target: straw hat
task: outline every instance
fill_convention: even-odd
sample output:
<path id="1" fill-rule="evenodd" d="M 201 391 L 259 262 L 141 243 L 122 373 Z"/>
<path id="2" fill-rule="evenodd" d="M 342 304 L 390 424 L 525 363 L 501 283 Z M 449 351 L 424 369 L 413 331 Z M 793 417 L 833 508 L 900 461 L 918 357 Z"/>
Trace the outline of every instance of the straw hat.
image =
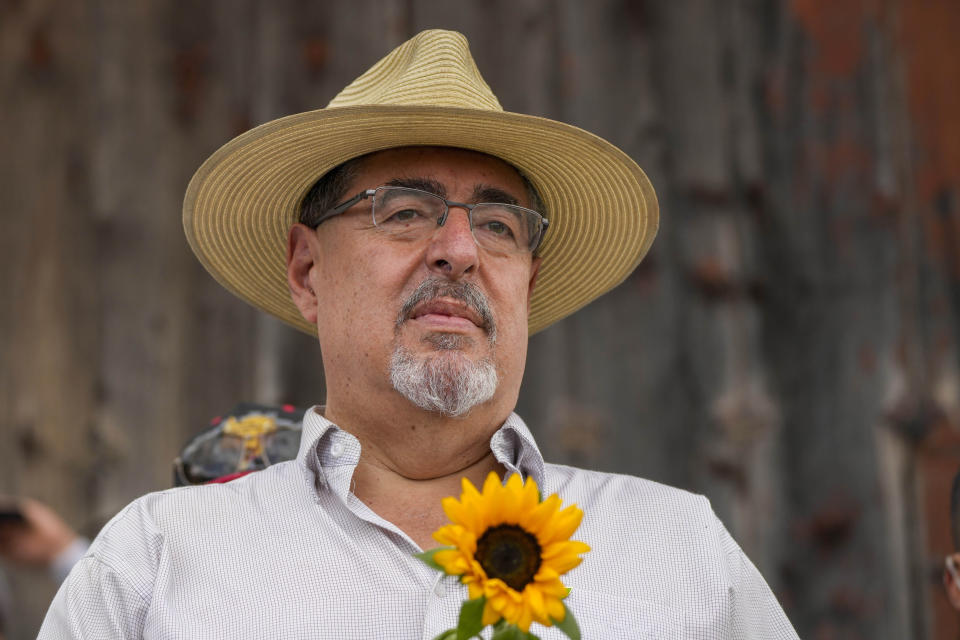
<path id="1" fill-rule="evenodd" d="M 505 112 L 473 62 L 465 36 L 452 31 L 426 30 L 395 49 L 337 95 L 326 108 L 277 119 L 246 132 L 221 147 L 198 169 L 187 188 L 182 217 L 188 242 L 203 265 L 219 283 L 247 302 L 312 335 L 317 329 L 305 321 L 290 299 L 285 268 L 286 234 L 298 218 L 301 199 L 320 176 L 349 159 L 385 148 L 416 145 L 460 147 L 499 157 L 522 172 L 542 196 L 550 224 L 538 253 L 543 259 L 531 304 L 529 326 L 531 335 L 570 314 L 623 281 L 644 257 L 658 229 L 658 204 L 648 177 L 628 156 L 607 141 L 573 126 L 534 116 Z"/>

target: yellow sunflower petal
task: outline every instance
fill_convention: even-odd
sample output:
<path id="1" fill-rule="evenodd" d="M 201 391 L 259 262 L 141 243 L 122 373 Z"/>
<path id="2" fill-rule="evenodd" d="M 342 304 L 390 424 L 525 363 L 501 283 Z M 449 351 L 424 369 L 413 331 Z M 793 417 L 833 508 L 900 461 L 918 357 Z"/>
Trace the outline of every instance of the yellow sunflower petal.
<path id="1" fill-rule="evenodd" d="M 499 611 L 505 619 L 510 623 L 517 624 L 522 608 L 520 604 L 513 601 L 508 597 L 505 597 L 502 602 L 502 607 Z"/>
<path id="2" fill-rule="evenodd" d="M 504 489 L 501 484 L 499 478 L 495 472 L 491 472 L 487 477 L 484 483 L 482 494 L 482 500 L 484 507 L 483 529 L 504 522 L 503 516 L 504 512 Z"/>
<path id="3" fill-rule="evenodd" d="M 459 575 L 470 574 L 470 564 L 468 560 L 461 555 L 452 559 L 448 565 L 443 565 L 446 573 L 450 575 Z"/>
<path id="4" fill-rule="evenodd" d="M 447 525 L 434 532 L 433 536 L 441 545 L 454 547 L 466 554 L 471 555 L 475 553 L 476 549 L 476 538 L 472 532 L 459 525 Z"/>
<path id="5" fill-rule="evenodd" d="M 470 513 L 470 523 L 469 528 L 476 532 L 478 536 L 490 525 L 490 520 L 493 513 L 493 504 L 485 496 L 480 493 L 468 482 L 469 489 L 465 490 L 461 500 L 464 511 Z"/>
<path id="6" fill-rule="evenodd" d="M 507 587 L 505 583 L 497 577 L 492 579 L 489 579 L 484 582 L 484 595 L 489 599 L 507 598 Z"/>
<path id="7" fill-rule="evenodd" d="M 433 560 L 438 564 L 443 567 L 447 574 L 456 575 L 464 573 L 467 566 L 462 554 L 459 550 L 454 549 L 437 551 L 433 556 Z"/>
<path id="8" fill-rule="evenodd" d="M 516 524 L 521 518 L 523 513 L 522 508 L 523 482 L 518 474 L 512 474 L 509 479 L 501 494 L 502 505 L 501 510 L 502 517 L 501 522 Z"/>
<path id="9" fill-rule="evenodd" d="M 490 604 L 499 614 L 504 615 L 513 604 L 508 592 L 505 588 L 500 588 L 495 584 L 496 580 L 489 581 L 484 584 L 484 594 Z"/>
<path id="10" fill-rule="evenodd" d="M 487 576 L 482 566 L 475 558 L 472 553 L 469 556 L 470 573 L 475 576 L 482 580 L 486 580 Z"/>
<path id="11" fill-rule="evenodd" d="M 562 622 L 564 620 L 566 612 L 565 607 L 559 599 L 548 599 L 546 603 L 546 608 L 549 618 L 558 622 Z"/>
<path id="12" fill-rule="evenodd" d="M 455 524 L 467 527 L 471 527 L 474 519 L 475 519 L 474 512 L 465 506 L 464 504 L 452 497 L 446 497 L 441 500 L 441 505 L 446 515 L 451 522 Z"/>
<path id="13" fill-rule="evenodd" d="M 548 564 L 543 564 L 538 570 L 533 580 L 538 583 L 553 581 L 559 579 L 560 573 Z"/>
<path id="14" fill-rule="evenodd" d="M 533 619 L 532 611 L 528 605 L 521 608 L 516 624 L 524 633 L 528 632 Z"/>
<path id="15" fill-rule="evenodd" d="M 462 501 L 480 498 L 480 493 L 467 477 L 463 477 L 461 480 L 462 493 L 461 498 Z"/>
<path id="16" fill-rule="evenodd" d="M 523 480 L 519 473 L 512 473 L 507 480 L 505 487 L 512 492 L 518 492 L 522 491 L 524 485 Z"/>
<path id="17" fill-rule="evenodd" d="M 554 542 L 570 539 L 570 537 L 579 526 L 583 516 L 583 512 L 576 505 L 572 505 L 555 514 L 546 527 L 546 534 L 542 540 L 541 545 L 546 546 Z"/>
<path id="18" fill-rule="evenodd" d="M 536 619 L 541 622 L 546 618 L 547 612 L 542 591 L 538 587 L 531 585 L 527 585 L 523 594 Z"/>
<path id="19" fill-rule="evenodd" d="M 486 478 L 482 490 L 482 494 L 485 498 L 491 495 L 503 486 L 499 477 L 495 472 L 491 471 Z"/>
<path id="20" fill-rule="evenodd" d="M 562 599 L 566 597 L 569 591 L 560 580 L 551 580 L 553 581 L 538 582 L 537 586 L 540 590 L 546 599 Z"/>
<path id="21" fill-rule="evenodd" d="M 591 550 L 588 544 L 575 540 L 565 540 L 552 543 L 542 548 L 541 556 L 543 560 L 549 560 L 561 556 L 571 554 L 582 554 Z"/>
<path id="22" fill-rule="evenodd" d="M 574 555 L 568 556 L 561 556 L 550 561 L 550 568 L 557 572 L 560 576 L 564 574 L 578 566 L 582 561 L 581 557 Z"/>
<path id="23" fill-rule="evenodd" d="M 559 509 L 561 502 L 560 498 L 555 494 L 553 494 L 537 505 L 523 514 L 519 523 L 522 526 L 528 531 L 535 533 L 538 539 L 538 543 L 544 546 L 547 542 L 547 531 L 549 523 Z"/>
<path id="24" fill-rule="evenodd" d="M 532 477 L 528 477 L 523 486 L 523 490 L 521 500 L 521 514 L 527 514 L 536 508 L 540 501 L 540 496 L 536 482 Z"/>
<path id="25" fill-rule="evenodd" d="M 543 564 L 542 566 L 547 566 L 562 575 L 580 564 L 582 560 L 579 554 L 589 551 L 589 546 L 584 543 L 577 541 L 566 541 L 554 543 L 542 550 L 541 557 Z"/>
<path id="26" fill-rule="evenodd" d="M 488 600 L 484 607 L 482 617 L 482 625 L 485 626 L 495 624 L 501 619 L 501 615 L 497 611 Z"/>
<path id="27" fill-rule="evenodd" d="M 462 538 L 463 527 L 460 525 L 444 525 L 433 533 L 432 536 L 436 541 L 443 545 L 450 546 L 456 546 Z"/>
<path id="28" fill-rule="evenodd" d="M 484 593 L 483 585 L 478 582 L 471 582 L 467 584 L 468 590 L 469 599 L 475 599 L 481 597 Z"/>
<path id="29" fill-rule="evenodd" d="M 466 508 L 471 509 L 475 508 L 482 503 L 482 497 L 480 493 L 472 483 L 468 479 L 464 477 L 461 482 L 462 492 L 460 497 L 460 501 L 464 506 Z"/>

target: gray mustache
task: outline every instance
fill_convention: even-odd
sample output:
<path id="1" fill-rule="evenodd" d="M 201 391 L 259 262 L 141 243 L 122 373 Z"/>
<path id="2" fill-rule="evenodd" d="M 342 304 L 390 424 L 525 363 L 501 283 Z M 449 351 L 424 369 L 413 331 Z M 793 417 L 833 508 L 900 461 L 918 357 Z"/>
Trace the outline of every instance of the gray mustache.
<path id="1" fill-rule="evenodd" d="M 453 282 L 441 279 L 431 278 L 423 282 L 412 292 L 399 311 L 396 324 L 398 328 L 410 318 L 416 306 L 424 302 L 438 298 L 450 298 L 462 302 L 470 308 L 479 316 L 491 342 L 495 341 L 496 333 L 496 324 L 486 296 L 476 285 L 468 282 Z"/>

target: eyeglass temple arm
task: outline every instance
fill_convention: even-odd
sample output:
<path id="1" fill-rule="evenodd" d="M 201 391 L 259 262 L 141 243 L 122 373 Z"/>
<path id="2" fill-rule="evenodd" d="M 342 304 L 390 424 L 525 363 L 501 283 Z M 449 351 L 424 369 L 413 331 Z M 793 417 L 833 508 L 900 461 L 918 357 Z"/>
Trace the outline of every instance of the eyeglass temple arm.
<path id="1" fill-rule="evenodd" d="M 315 228 L 328 219 L 341 214 L 361 200 L 374 196 L 377 191 L 374 189 L 369 189 L 362 192 L 322 214 L 320 218 L 317 222 L 314 228 Z"/>

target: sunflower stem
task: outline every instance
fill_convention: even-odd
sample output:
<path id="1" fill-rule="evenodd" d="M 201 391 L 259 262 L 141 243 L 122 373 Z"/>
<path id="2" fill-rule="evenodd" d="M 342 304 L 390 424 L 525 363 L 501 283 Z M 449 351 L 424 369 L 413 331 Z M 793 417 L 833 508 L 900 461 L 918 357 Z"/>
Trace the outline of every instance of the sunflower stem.
<path id="1" fill-rule="evenodd" d="M 512 624 L 499 624 L 494 627 L 494 633 L 491 640 L 527 640 L 533 634 L 525 633 L 518 627 Z M 501 622 L 505 622 L 503 619 Z"/>

